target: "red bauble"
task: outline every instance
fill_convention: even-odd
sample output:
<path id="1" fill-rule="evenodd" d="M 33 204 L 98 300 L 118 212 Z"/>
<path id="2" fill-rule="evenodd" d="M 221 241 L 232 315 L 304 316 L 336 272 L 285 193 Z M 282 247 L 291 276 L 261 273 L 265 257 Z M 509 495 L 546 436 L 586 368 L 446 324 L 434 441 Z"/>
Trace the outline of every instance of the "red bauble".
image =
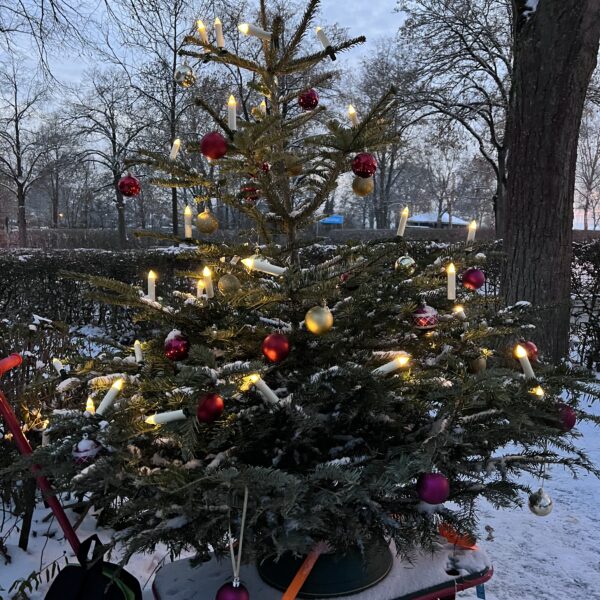
<path id="1" fill-rule="evenodd" d="M 449 496 L 450 490 L 449 481 L 444 475 L 437 473 L 423 473 L 418 477 L 416 489 L 420 500 L 429 504 L 440 504 L 446 501 Z"/>
<path id="2" fill-rule="evenodd" d="M 355 175 L 362 178 L 367 178 L 373 176 L 377 169 L 378 164 L 374 155 L 364 152 L 356 155 L 352 162 L 352 170 Z"/>
<path id="3" fill-rule="evenodd" d="M 117 186 L 118 189 L 121 194 L 126 197 L 133 197 L 139 195 L 141 189 L 141 185 L 139 180 L 135 177 L 128 173 L 128 174 L 124 176 L 118 181 Z"/>
<path id="4" fill-rule="evenodd" d="M 266 173 L 267 173 L 270 171 L 271 167 L 270 163 L 266 162 L 263 162 L 261 166 L 261 170 Z"/>
<path id="5" fill-rule="evenodd" d="M 165 340 L 164 351 L 165 357 L 173 361 L 177 361 L 186 359 L 189 353 L 190 343 L 187 337 L 182 334 L 179 331 L 175 330 L 169 334 Z"/>
<path id="6" fill-rule="evenodd" d="M 241 194 L 246 203 L 252 204 L 257 201 L 260 197 L 260 190 L 257 186 L 250 182 L 244 184 L 241 188 Z"/>
<path id="7" fill-rule="evenodd" d="M 577 416 L 575 410 L 571 407 L 565 404 L 561 404 L 559 412 L 559 416 L 562 427 L 564 431 L 570 431 L 576 424 L 577 420 Z"/>
<path id="8" fill-rule="evenodd" d="M 228 145 L 227 141 L 221 133 L 214 131 L 204 135 L 200 143 L 200 149 L 202 154 L 209 159 L 216 160 L 221 158 L 226 155 L 228 149 Z"/>
<path id="9" fill-rule="evenodd" d="M 93 439 L 89 438 L 88 434 L 84 434 L 82 439 L 72 447 L 72 456 L 75 464 L 84 465 L 92 462 L 101 451 L 103 448 L 101 444 Z"/>
<path id="10" fill-rule="evenodd" d="M 464 287 L 469 290 L 474 291 L 479 289 L 484 285 L 486 280 L 484 272 L 479 269 L 475 268 L 469 268 L 463 273 L 462 278 L 462 282 Z"/>
<path id="11" fill-rule="evenodd" d="M 315 109 L 318 105 L 319 101 L 319 96 L 316 90 L 312 89 L 308 89 L 299 94 L 298 101 L 299 105 L 303 110 L 307 111 Z"/>
<path id="12" fill-rule="evenodd" d="M 412 313 L 413 323 L 416 329 L 427 330 L 435 328 L 438 324 L 439 319 L 438 312 L 432 307 L 424 303 L 423 303 Z"/>
<path id="13" fill-rule="evenodd" d="M 534 342 L 530 341 L 520 341 L 520 345 L 525 349 L 528 357 L 532 361 L 537 361 L 539 352 L 537 346 Z"/>
<path id="14" fill-rule="evenodd" d="M 283 360 L 288 356 L 290 349 L 289 339 L 284 334 L 275 333 L 267 336 L 263 341 L 261 347 L 262 352 L 266 358 L 272 362 L 278 362 Z"/>
<path id="15" fill-rule="evenodd" d="M 208 393 L 200 397 L 197 408 L 197 417 L 200 422 L 207 423 L 211 423 L 220 417 L 224 409 L 224 401 L 222 397 L 215 393 Z"/>
<path id="16" fill-rule="evenodd" d="M 236 586 L 235 584 L 230 582 L 225 584 L 218 590 L 216 595 L 215 600 L 250 600 L 250 596 L 248 590 L 240 583 Z"/>

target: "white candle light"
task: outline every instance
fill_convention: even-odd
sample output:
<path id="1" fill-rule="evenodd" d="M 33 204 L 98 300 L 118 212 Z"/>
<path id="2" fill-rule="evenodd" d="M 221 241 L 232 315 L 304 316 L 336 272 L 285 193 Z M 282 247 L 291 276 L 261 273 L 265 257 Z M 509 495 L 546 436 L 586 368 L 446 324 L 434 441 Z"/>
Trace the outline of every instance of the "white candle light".
<path id="1" fill-rule="evenodd" d="M 409 210 L 407 206 L 400 212 L 400 219 L 397 234 L 398 237 L 403 237 L 405 232 L 406 227 L 409 215 Z"/>
<path id="2" fill-rule="evenodd" d="M 321 27 L 317 27 L 316 30 L 316 34 L 324 49 L 328 49 L 331 45 L 330 41 L 329 40 L 324 32 Z"/>
<path id="3" fill-rule="evenodd" d="M 192 239 L 193 236 L 192 231 L 192 210 L 190 206 L 186 205 L 184 212 L 184 239 Z"/>
<path id="4" fill-rule="evenodd" d="M 237 130 L 237 103 L 235 97 L 231 94 L 227 102 L 228 116 L 228 127 L 233 131 Z"/>
<path id="5" fill-rule="evenodd" d="M 475 220 L 473 220 L 469 223 L 468 227 L 467 244 L 473 243 L 475 239 L 476 230 L 477 228 L 477 224 Z"/>
<path id="6" fill-rule="evenodd" d="M 196 289 L 196 294 L 197 298 L 201 298 L 203 294 L 204 290 L 204 283 L 203 279 L 198 279 Z"/>
<path id="7" fill-rule="evenodd" d="M 277 276 L 281 276 L 286 270 L 285 268 L 274 265 L 265 260 L 260 258 L 256 255 L 251 257 L 246 258 L 241 261 L 250 271 L 254 270 Z"/>
<path id="8" fill-rule="evenodd" d="M 466 320 L 466 314 L 462 305 L 455 305 L 453 308 L 453 313 L 461 320 Z"/>
<path id="9" fill-rule="evenodd" d="M 454 263 L 450 263 L 446 269 L 447 273 L 447 298 L 450 300 L 456 300 L 456 271 Z"/>
<path id="10" fill-rule="evenodd" d="M 260 113 L 264 116 L 266 116 L 267 112 L 267 108 L 266 101 L 264 100 L 262 100 L 259 105 L 259 109 Z"/>
<path id="11" fill-rule="evenodd" d="M 86 402 L 85 411 L 91 414 L 95 414 L 96 411 L 94 402 L 92 397 L 90 396 L 89 395 Z"/>
<path id="12" fill-rule="evenodd" d="M 532 367 L 528 357 L 526 349 L 522 345 L 518 344 L 515 348 L 514 353 L 515 357 L 518 359 L 521 365 L 523 372 L 527 378 L 531 379 L 535 379 L 535 374 Z"/>
<path id="13" fill-rule="evenodd" d="M 209 267 L 205 267 L 203 270 L 203 283 L 206 293 L 207 298 L 214 298 L 214 290 L 212 280 L 212 276 L 211 271 Z"/>
<path id="14" fill-rule="evenodd" d="M 141 344 L 137 339 L 134 343 L 134 351 L 135 359 L 137 364 L 141 364 L 143 361 L 143 354 Z"/>
<path id="15" fill-rule="evenodd" d="M 214 22 L 215 31 L 216 35 L 217 47 L 221 49 L 224 48 L 225 44 L 223 34 L 223 29 L 221 20 L 217 17 Z"/>
<path id="16" fill-rule="evenodd" d="M 239 31 L 246 35 L 254 36 L 264 40 L 268 41 L 272 38 L 272 33 L 267 31 L 252 24 L 242 23 L 238 25 Z"/>
<path id="17" fill-rule="evenodd" d="M 383 365 L 372 371 L 373 375 L 385 375 L 397 370 L 407 367 L 409 363 L 410 359 L 410 355 L 405 352 L 400 352 L 393 360 Z"/>
<path id="18" fill-rule="evenodd" d="M 353 127 L 354 127 L 358 126 L 359 122 L 358 116 L 356 111 L 352 104 L 350 104 L 348 108 L 348 116 L 350 120 Z"/>
<path id="19" fill-rule="evenodd" d="M 120 392 L 122 388 L 124 383 L 124 379 L 118 378 L 120 379 L 115 380 L 111 387 L 106 394 L 102 400 L 96 411 L 97 414 L 102 415 L 110 408 L 116 399 Z"/>
<path id="20" fill-rule="evenodd" d="M 280 401 L 279 397 L 273 391 L 264 381 L 258 374 L 252 374 L 246 378 L 245 384 L 241 389 L 247 389 L 251 386 L 256 387 L 264 398 L 271 404 L 278 404 Z"/>
<path id="21" fill-rule="evenodd" d="M 204 44 L 209 44 L 208 36 L 207 32 L 206 27 L 202 20 L 197 20 L 196 23 L 196 27 L 201 40 Z"/>
<path id="22" fill-rule="evenodd" d="M 156 301 L 156 281 L 157 277 L 156 273 L 151 269 L 148 274 L 148 291 L 147 296 L 149 300 Z"/>
<path id="23" fill-rule="evenodd" d="M 181 140 L 178 138 L 173 141 L 173 142 L 170 153 L 170 160 L 176 160 L 178 154 L 180 149 L 181 144 Z"/>
<path id="24" fill-rule="evenodd" d="M 57 372 L 61 377 L 66 377 L 66 371 L 62 363 L 59 359 L 53 357 L 52 362 L 53 366 Z"/>
<path id="25" fill-rule="evenodd" d="M 183 420 L 187 419 L 187 413 L 183 410 L 178 410 L 174 411 L 168 411 L 149 416 L 144 420 L 148 424 L 155 425 L 159 425 L 174 421 Z"/>

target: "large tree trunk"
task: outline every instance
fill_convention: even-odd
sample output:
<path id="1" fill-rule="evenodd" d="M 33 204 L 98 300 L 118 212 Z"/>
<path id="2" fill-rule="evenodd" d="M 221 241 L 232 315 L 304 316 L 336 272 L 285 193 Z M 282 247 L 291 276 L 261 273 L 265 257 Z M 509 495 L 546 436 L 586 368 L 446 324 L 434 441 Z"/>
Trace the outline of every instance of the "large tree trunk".
<path id="1" fill-rule="evenodd" d="M 24 188 L 21 184 L 17 184 L 17 217 L 18 229 L 19 247 L 27 247 L 27 227 L 25 205 L 26 194 Z"/>
<path id="2" fill-rule="evenodd" d="M 494 203 L 495 227 L 496 235 L 499 239 L 503 234 L 503 224 L 505 220 L 506 188 L 506 148 L 504 147 L 499 149 L 497 155 L 498 163 L 498 169 L 496 181 L 496 190 L 493 201 Z"/>
<path id="3" fill-rule="evenodd" d="M 535 340 L 552 359 L 557 360 L 567 354 L 569 338 L 570 284 L 574 190 L 578 137 L 584 101 L 590 78 L 596 64 L 600 34 L 600 2 L 596 0 L 540 0 L 537 11 L 527 19 L 519 15 L 515 40 L 514 78 L 511 98 L 506 208 L 503 231 L 506 259 L 503 277 L 503 296 L 509 304 L 522 300 L 529 300 L 542 311 Z M 522 7 L 522 2 L 515 0 L 515 4 Z"/>

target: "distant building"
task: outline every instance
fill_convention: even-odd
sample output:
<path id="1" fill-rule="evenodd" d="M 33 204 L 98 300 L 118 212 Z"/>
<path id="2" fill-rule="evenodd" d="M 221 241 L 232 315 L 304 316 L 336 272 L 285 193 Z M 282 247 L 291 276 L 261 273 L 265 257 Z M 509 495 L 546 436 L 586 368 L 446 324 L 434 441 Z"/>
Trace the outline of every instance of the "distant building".
<path id="1" fill-rule="evenodd" d="M 434 228 L 438 227 L 438 215 L 434 212 L 430 212 L 428 213 L 424 213 L 411 216 L 408 220 L 408 225 L 415 227 L 425 227 Z M 469 222 L 459 217 L 453 215 L 452 220 L 452 228 L 463 228 L 467 226 Z M 444 213 L 441 218 L 441 228 L 450 228 L 448 213 Z"/>

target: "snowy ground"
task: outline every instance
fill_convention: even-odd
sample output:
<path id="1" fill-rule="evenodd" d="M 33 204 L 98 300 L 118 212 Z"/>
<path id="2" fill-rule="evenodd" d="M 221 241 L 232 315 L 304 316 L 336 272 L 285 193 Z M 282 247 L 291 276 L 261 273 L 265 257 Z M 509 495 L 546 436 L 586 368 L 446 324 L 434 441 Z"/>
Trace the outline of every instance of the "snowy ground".
<path id="1" fill-rule="evenodd" d="M 553 467 L 552 480 L 545 487 L 554 499 L 554 509 L 551 515 L 545 518 L 536 517 L 526 508 L 516 511 L 496 511 L 488 505 L 482 505 L 481 518 L 482 544 L 494 562 L 495 576 L 486 586 L 486 598 L 492 600 L 600 600 L 600 512 L 598 508 L 600 482 L 592 476 L 582 475 L 580 479 L 574 481 L 566 470 Z M 48 524 L 40 521 L 49 511 L 42 509 L 37 512 L 33 529 L 37 535 L 32 538 L 27 554 L 16 546 L 17 532 L 13 532 L 9 538 L 8 549 L 13 562 L 5 566 L 0 555 L 0 600 L 9 600 L 7 590 L 16 579 L 24 578 L 41 566 L 63 555 L 67 547 L 54 522 Z M 145 585 L 144 600 L 152 599 L 150 588 L 155 570 L 166 559 L 165 552 L 157 551 L 154 555 L 137 557 L 127 568 Z M 583 425 L 579 430 L 583 436 L 580 442 L 595 463 L 600 465 L 600 430 L 590 425 Z M 86 518 L 79 530 L 82 537 L 93 533 L 93 519 Z M 32 600 L 40 600 L 47 589 L 45 585 L 30 596 Z M 494 541 L 485 541 L 485 526 L 492 526 Z M 460 593 L 458 598 L 475 598 L 475 591 L 470 590 Z M 111 533 L 99 531 L 100 538 L 107 539 Z M 600 406 L 593 409 L 599 415 Z"/>

